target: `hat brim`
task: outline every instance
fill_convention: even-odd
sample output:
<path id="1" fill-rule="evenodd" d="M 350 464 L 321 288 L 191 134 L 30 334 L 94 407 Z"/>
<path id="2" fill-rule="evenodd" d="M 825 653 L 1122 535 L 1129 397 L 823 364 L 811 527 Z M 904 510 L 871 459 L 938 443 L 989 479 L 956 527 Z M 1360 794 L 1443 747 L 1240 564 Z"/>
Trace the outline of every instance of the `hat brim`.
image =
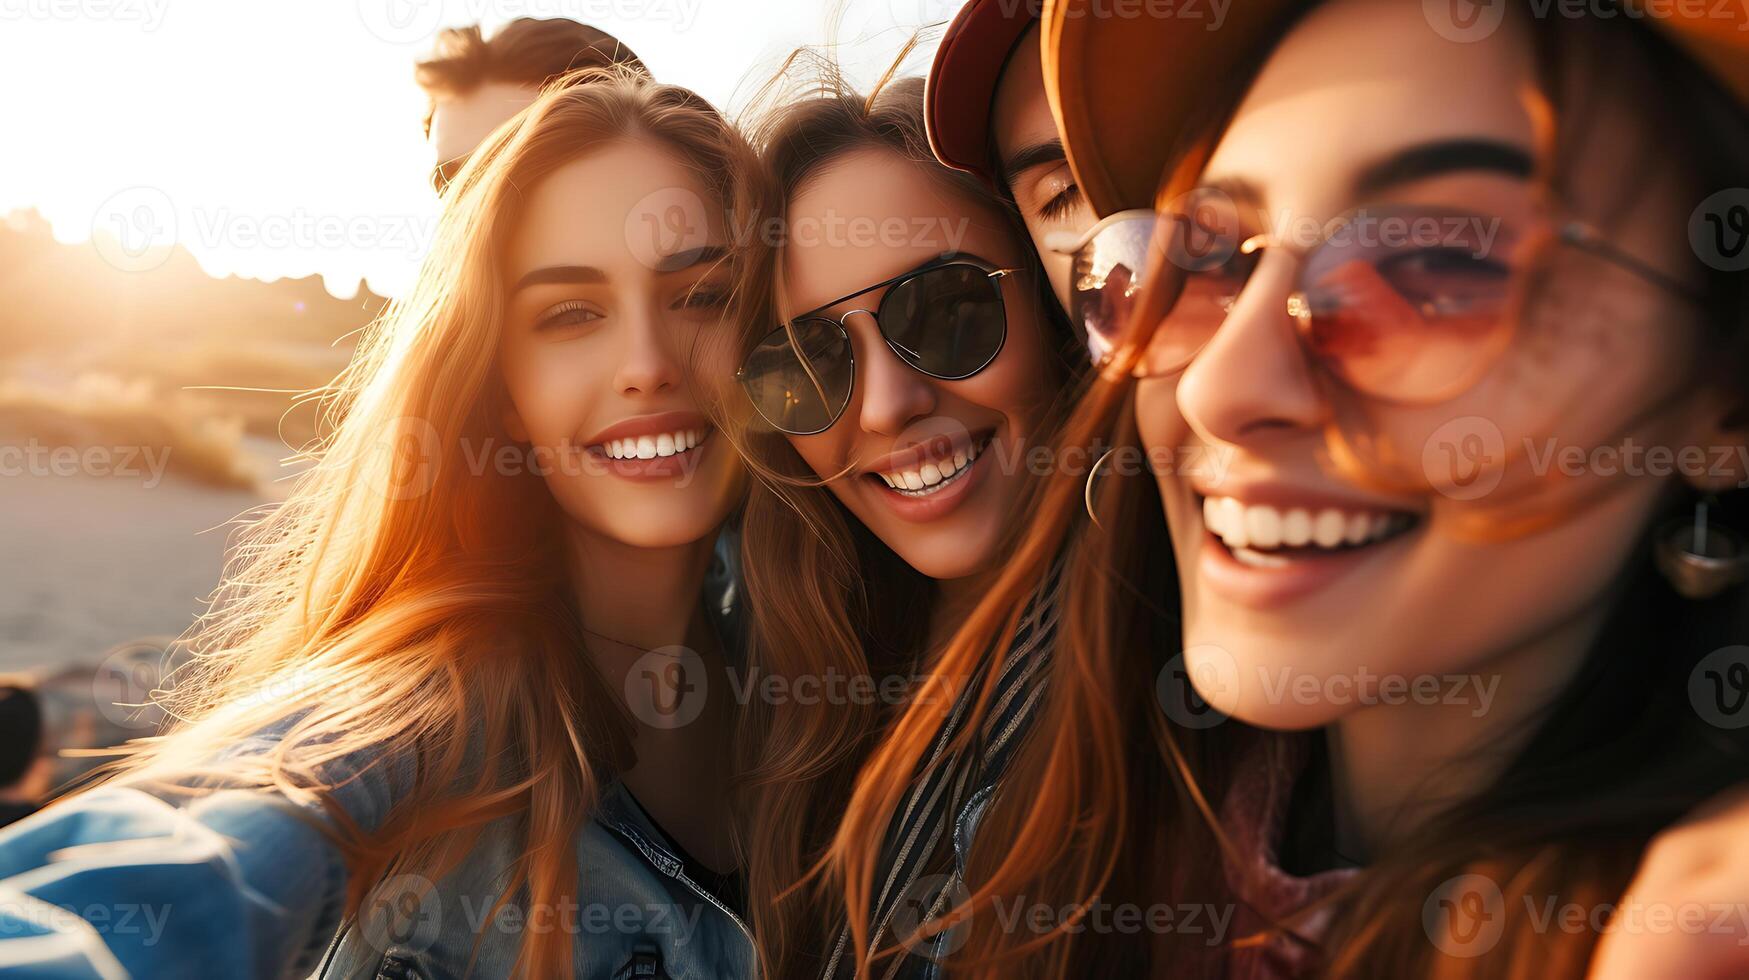
<path id="1" fill-rule="evenodd" d="M 1000 181 L 990 154 L 990 118 L 996 90 L 1007 61 L 1025 32 L 1038 22 L 1031 12 L 1036 6 L 1011 0 L 973 0 L 965 5 L 944 34 L 925 85 L 925 128 L 932 151 L 944 165 L 977 175 L 995 187 Z"/>

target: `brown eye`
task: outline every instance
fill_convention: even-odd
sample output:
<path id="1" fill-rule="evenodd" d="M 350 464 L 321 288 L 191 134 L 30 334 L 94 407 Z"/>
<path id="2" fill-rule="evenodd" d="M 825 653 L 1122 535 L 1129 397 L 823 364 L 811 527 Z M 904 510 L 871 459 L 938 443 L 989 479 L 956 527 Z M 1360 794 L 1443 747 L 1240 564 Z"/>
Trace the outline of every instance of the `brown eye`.
<path id="1" fill-rule="evenodd" d="M 567 301 L 556 306 L 542 314 L 535 324 L 535 331 L 546 332 L 572 329 L 583 326 L 603 318 L 603 315 L 582 301 Z"/>

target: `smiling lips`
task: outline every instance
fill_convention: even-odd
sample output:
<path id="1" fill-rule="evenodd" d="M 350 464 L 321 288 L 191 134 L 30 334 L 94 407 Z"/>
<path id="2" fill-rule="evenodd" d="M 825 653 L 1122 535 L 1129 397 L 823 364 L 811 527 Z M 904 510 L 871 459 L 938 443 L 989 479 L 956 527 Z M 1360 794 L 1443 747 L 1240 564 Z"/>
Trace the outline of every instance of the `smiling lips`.
<path id="1" fill-rule="evenodd" d="M 654 435 L 631 436 L 611 440 L 599 446 L 608 457 L 614 459 L 648 459 L 673 456 L 690 450 L 698 446 L 710 434 L 708 429 L 681 429 Z"/>
<path id="2" fill-rule="evenodd" d="M 941 491 L 954 481 L 964 477 L 982 450 L 980 442 L 956 449 L 950 454 L 943 453 L 911 467 L 873 473 L 895 492 L 909 496 L 927 496 Z"/>
<path id="3" fill-rule="evenodd" d="M 1221 540 L 1241 562 L 1259 567 L 1278 567 L 1290 559 L 1280 552 L 1286 549 L 1311 549 L 1329 551 L 1360 546 L 1389 538 L 1409 527 L 1415 519 L 1407 513 L 1377 509 L 1325 507 L 1314 511 L 1304 508 L 1285 509 L 1259 504 L 1247 505 L 1233 497 L 1206 497 L 1203 501 L 1204 526 Z"/>
<path id="4" fill-rule="evenodd" d="M 653 479 L 679 476 L 691 470 L 714 431 L 708 420 L 698 412 L 671 412 L 630 418 L 598 432 L 586 445 L 588 453 L 603 462 L 610 474 L 633 479 Z"/>

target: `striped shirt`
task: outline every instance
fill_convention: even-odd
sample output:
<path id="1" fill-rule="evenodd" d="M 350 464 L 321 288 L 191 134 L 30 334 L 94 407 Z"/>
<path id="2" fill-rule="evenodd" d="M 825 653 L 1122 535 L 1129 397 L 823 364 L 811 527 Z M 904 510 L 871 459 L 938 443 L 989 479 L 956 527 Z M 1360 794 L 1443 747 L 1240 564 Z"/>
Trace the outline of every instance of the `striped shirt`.
<path id="1" fill-rule="evenodd" d="M 948 746 L 961 731 L 980 690 L 974 684 L 958 696 L 888 828 L 873 904 L 870 953 L 904 940 L 970 894 L 961 878 L 970 843 L 970 829 L 996 791 L 1010 759 L 1026 735 L 1044 693 L 1060 609 L 1062 574 L 1059 564 L 1031 598 L 1005 654 L 988 712 L 973 739 L 971 749 L 948 758 Z M 907 953 L 885 957 L 876 963 L 873 975 L 884 980 L 933 976 L 936 959 L 957 950 L 962 925 L 923 942 L 910 943 Z M 850 954 L 851 932 L 847 923 L 841 930 L 822 977 L 840 980 L 854 975 L 854 956 Z M 952 857 L 943 849 L 951 839 Z"/>

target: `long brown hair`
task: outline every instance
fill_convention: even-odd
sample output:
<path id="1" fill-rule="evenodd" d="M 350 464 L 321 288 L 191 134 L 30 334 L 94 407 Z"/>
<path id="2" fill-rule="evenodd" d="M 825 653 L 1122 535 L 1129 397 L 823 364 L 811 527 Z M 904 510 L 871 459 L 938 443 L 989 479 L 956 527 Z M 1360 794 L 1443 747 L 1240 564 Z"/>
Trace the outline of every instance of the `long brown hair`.
<path id="1" fill-rule="evenodd" d="M 1619 586 L 1618 615 L 1571 684 L 1547 712 L 1519 755 L 1485 791 L 1390 850 L 1332 902 L 1336 919 L 1324 939 L 1320 972 L 1331 977 L 1527 977 L 1580 974 L 1598 937 L 1595 932 L 1538 934 L 1521 911 L 1530 894 L 1595 905 L 1620 896 L 1650 836 L 1739 778 L 1749 751 L 1744 735 L 1708 725 L 1690 706 L 1687 683 L 1698 659 L 1742 634 L 1747 611 L 1740 595 L 1697 604 L 1683 601 L 1655 575 L 1649 553 L 1641 553 Z M 1013 773 L 1008 791 L 1029 810 L 1007 828 L 985 824 L 979 842 L 1001 852 L 964 908 L 975 928 L 952 973 L 979 978 L 1087 976 L 1080 966 L 1109 936 L 1080 940 L 1065 929 L 1020 941 L 993 928 L 982 903 L 1014 895 L 1065 907 L 1093 900 L 1133 862 L 1153 863 L 1133 884 L 1164 901 L 1243 902 L 1225 883 L 1220 856 L 1231 848 L 1214 813 L 1250 743 L 1272 736 L 1231 720 L 1210 731 L 1189 731 L 1166 720 L 1155 698 L 1155 672 L 1181 641 L 1173 635 L 1162 650 L 1136 638 L 1177 629 L 1178 596 L 1156 491 L 1147 476 L 1100 479 L 1094 494 L 1095 525 L 1081 514 L 1086 475 L 1062 470 L 1046 480 L 1031 531 L 942 659 L 943 670 L 975 664 L 977 653 L 1010 634 L 1017 614 L 1059 554 L 1068 555 L 1069 590 L 1046 716 L 1034 738 L 1035 764 Z M 1707 191 L 1740 185 L 1749 173 L 1749 131 L 1742 111 L 1691 63 L 1641 24 L 1596 18 L 1536 20 L 1549 114 L 1552 188 L 1559 195 L 1561 168 L 1600 164 L 1566 155 L 1589 98 L 1630 97 L 1656 136 L 1643 144 L 1664 160 L 1674 155 Z M 913 706 L 860 776 L 841 844 L 846 868 L 870 867 L 880 844 L 874 837 L 937 726 L 927 706 Z M 1155 289 L 1144 297 L 1132 336 L 1088 390 L 1059 435 L 1061 446 L 1109 445 L 1138 452 L 1130 373 L 1171 298 Z M 1425 930 L 1422 903 L 1441 883 L 1472 871 L 1499 881 L 1508 911 L 1516 910 L 1494 954 L 1466 960 L 1442 955 Z M 1182 134 L 1162 185 L 1167 199 L 1194 185 L 1267 51 L 1248 70 L 1212 82 L 1199 118 Z M 1740 387 L 1749 375 L 1749 293 L 1741 276 L 1700 268 L 1706 276 L 1715 367 Z M 1172 934 L 1118 965 L 1130 976 L 1169 964 L 1175 975 L 1221 974 L 1199 935 Z M 1135 787 L 1152 786 L 1162 824 L 1138 824 Z M 1148 731 L 1156 750 L 1125 754 Z"/>
<path id="2" fill-rule="evenodd" d="M 744 587 L 751 616 L 750 669 L 781 678 L 845 676 L 909 680 L 921 665 L 936 585 L 901 559 L 842 506 L 781 433 L 756 428 L 740 438 L 755 480 L 741 522 Z M 879 703 L 785 705 L 781 711 L 755 704 L 746 712 L 742 756 L 748 791 L 746 859 L 751 913 L 767 976 L 794 977 L 818 973 L 846 912 L 826 860 L 857 769 L 875 747 L 894 713 Z M 1016 212 L 975 179 L 939 165 L 929 150 L 923 122 L 922 78 L 894 78 L 910 44 L 867 95 L 857 93 L 828 60 L 806 51 L 793 54 L 759 102 L 772 107 L 759 116 L 750 134 L 765 164 L 774 215 L 780 220 L 797 189 L 832 162 L 859 149 L 880 148 L 913 165 L 963 200 L 994 207 L 1010 218 L 1017 241 L 1026 240 Z M 1060 317 L 1047 316 L 1054 353 L 1064 358 L 1070 334 Z M 1042 310 L 1054 310 L 1041 272 L 1024 280 L 1037 285 Z M 749 349 L 771 328 L 768 322 L 745 337 Z M 946 703 L 943 687 L 923 699 Z M 885 824 L 871 832 L 877 841 L 885 835 Z"/>
<path id="3" fill-rule="evenodd" d="M 176 723 L 163 735 L 137 743 L 116 769 L 122 779 L 185 781 L 189 772 L 206 772 L 225 784 L 267 788 L 325 807 L 349 870 L 348 917 L 384 876 L 406 873 L 435 881 L 467 853 L 486 821 L 516 814 L 522 840 L 504 902 L 525 888 L 526 901 L 550 910 L 575 906 L 577 830 L 626 758 L 629 719 L 588 658 L 561 548 L 563 515 L 537 470 L 469 466 L 470 453 L 515 444 L 500 422 L 505 396 L 496 361 L 507 286 L 501 259 L 529 187 L 567 163 L 618 139 L 648 140 L 690 167 L 727 210 L 738 212 L 755 202 L 752 152 L 723 118 L 696 94 L 618 69 L 583 72 L 560 81 L 474 154 L 445 203 L 434 244 L 410 293 L 367 330 L 348 369 L 319 397 L 323 429 L 288 500 L 248 527 L 210 611 L 191 639 L 198 656 L 161 697 Z M 337 799 L 357 769 L 413 760 L 420 778 L 401 786 L 380 826 L 358 827 Z M 558 929 L 525 932 L 517 963 L 523 976 L 568 976 L 572 972 L 574 933 Z"/>

